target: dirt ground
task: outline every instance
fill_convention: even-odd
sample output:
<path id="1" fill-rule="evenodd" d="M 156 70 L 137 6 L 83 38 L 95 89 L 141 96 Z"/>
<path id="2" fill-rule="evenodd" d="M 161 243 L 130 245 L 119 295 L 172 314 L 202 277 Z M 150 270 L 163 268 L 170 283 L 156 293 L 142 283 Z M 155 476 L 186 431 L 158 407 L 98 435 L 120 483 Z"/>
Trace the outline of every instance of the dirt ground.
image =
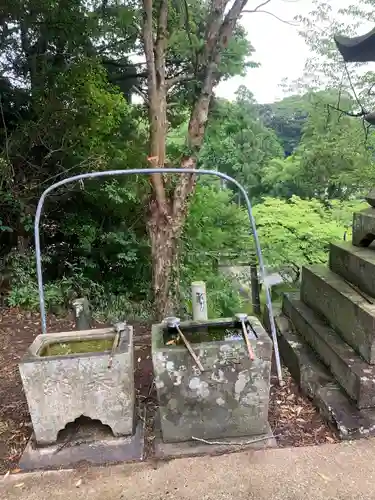
<path id="1" fill-rule="evenodd" d="M 39 314 L 25 312 L 14 309 L 1 309 L 0 314 L 0 475 L 10 470 L 16 471 L 18 461 L 31 434 L 32 428 L 17 366 L 20 359 L 36 335 L 40 333 L 40 325 Z M 283 371 L 286 384 L 282 387 L 278 386 L 276 377 L 272 375 L 269 421 L 280 447 L 305 446 L 337 442 L 338 440 L 334 432 L 329 428 L 309 401 L 301 395 L 298 388 L 286 370 Z M 150 328 L 146 325 L 135 324 L 135 382 L 139 406 L 147 408 L 146 457 L 152 457 L 153 447 L 153 422 L 157 405 L 153 383 L 152 366 L 150 347 Z M 69 318 L 60 318 L 48 316 L 48 332 L 73 330 L 73 321 Z"/>

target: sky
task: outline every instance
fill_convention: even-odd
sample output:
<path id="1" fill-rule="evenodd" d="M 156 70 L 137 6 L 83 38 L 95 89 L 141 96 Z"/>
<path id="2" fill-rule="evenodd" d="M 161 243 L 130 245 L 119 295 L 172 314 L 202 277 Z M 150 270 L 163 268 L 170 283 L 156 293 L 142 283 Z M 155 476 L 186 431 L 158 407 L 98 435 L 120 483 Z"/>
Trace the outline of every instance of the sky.
<path id="1" fill-rule="evenodd" d="M 306 59 L 311 55 L 308 48 L 303 39 L 298 33 L 299 26 L 293 26 L 283 23 L 269 15 L 261 13 L 248 13 L 243 16 L 242 23 L 248 33 L 248 37 L 255 49 L 252 59 L 261 63 L 261 67 L 248 70 L 247 76 L 243 78 L 237 77 L 220 84 L 216 92 L 218 96 L 230 99 L 234 98 L 234 93 L 240 85 L 244 85 L 252 91 L 257 101 L 261 103 L 273 102 L 286 96 L 279 85 L 285 77 L 293 81 L 302 75 Z M 281 18 L 291 22 L 296 15 L 307 15 L 314 7 L 312 0 L 271 0 L 269 4 L 264 8 Z M 326 0 L 333 8 L 337 8 L 354 3 L 354 0 Z M 246 9 L 254 9 L 262 0 L 249 0 Z M 273 44 L 272 40 L 277 40 L 277 44 Z"/>

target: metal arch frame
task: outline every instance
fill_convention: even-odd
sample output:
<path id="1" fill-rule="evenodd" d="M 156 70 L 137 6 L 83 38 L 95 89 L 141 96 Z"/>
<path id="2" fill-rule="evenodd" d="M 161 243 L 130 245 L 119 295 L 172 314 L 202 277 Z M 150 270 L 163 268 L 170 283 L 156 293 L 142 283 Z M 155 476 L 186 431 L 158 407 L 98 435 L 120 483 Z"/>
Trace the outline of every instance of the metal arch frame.
<path id="1" fill-rule="evenodd" d="M 213 175 L 230 182 L 236 186 L 242 194 L 246 204 L 250 223 L 250 234 L 252 233 L 254 239 L 260 272 L 265 288 L 267 305 L 272 337 L 274 347 L 277 371 L 279 382 L 282 382 L 282 375 L 276 328 L 273 313 L 270 291 L 265 279 L 266 273 L 255 221 L 252 211 L 252 206 L 249 198 L 245 190 L 241 184 L 227 174 L 216 171 L 190 168 L 185 169 L 181 168 L 148 168 L 144 169 L 112 170 L 87 173 L 72 176 L 55 183 L 50 186 L 42 193 L 37 206 L 34 225 L 37 277 L 38 285 L 40 309 L 42 329 L 42 333 L 47 333 L 45 302 L 42 269 L 40 241 L 40 220 L 45 199 L 48 194 L 59 187 L 76 181 L 93 178 L 111 176 L 141 174 L 147 175 L 156 173 L 171 174 L 175 173 L 180 174 Z"/>

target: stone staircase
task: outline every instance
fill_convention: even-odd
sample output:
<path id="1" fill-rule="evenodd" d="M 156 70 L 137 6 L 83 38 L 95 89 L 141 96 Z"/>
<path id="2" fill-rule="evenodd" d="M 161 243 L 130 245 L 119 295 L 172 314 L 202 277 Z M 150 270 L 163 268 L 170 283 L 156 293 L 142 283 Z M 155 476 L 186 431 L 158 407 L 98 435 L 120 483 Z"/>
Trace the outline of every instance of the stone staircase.
<path id="1" fill-rule="evenodd" d="M 371 245 L 375 238 L 375 189 L 366 197 L 371 207 L 353 215 L 353 241 L 330 244 L 329 266 L 315 265 L 303 268 L 300 292 L 285 294 L 281 310 L 276 312 L 276 322 L 280 352 L 284 362 L 300 385 L 302 390 L 309 396 L 327 419 L 336 426 L 342 439 L 352 439 L 375 435 L 375 247 Z"/>

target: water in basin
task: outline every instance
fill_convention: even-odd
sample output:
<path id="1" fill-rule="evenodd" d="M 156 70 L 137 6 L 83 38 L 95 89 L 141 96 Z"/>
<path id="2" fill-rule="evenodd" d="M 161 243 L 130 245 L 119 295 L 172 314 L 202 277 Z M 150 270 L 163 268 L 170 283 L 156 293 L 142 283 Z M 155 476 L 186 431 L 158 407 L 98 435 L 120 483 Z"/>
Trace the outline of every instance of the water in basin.
<path id="1" fill-rule="evenodd" d="M 106 338 L 84 340 L 65 341 L 60 341 L 53 343 L 49 343 L 41 348 L 39 355 L 43 357 L 50 356 L 55 356 L 77 354 L 101 352 L 110 351 L 112 348 L 114 340 L 114 336 Z"/>
<path id="2" fill-rule="evenodd" d="M 196 325 L 192 325 L 188 327 L 180 326 L 181 330 L 189 342 L 195 344 L 197 343 L 219 341 L 238 340 L 243 340 L 243 333 L 241 325 L 235 322 L 229 322 L 227 323 L 213 323 L 208 326 Z M 183 341 L 179 337 L 178 331 L 174 328 L 166 327 L 163 332 L 163 336 L 165 345 L 182 345 Z M 245 323 L 247 330 L 249 339 L 253 339 L 257 338 L 254 331 L 248 322 Z"/>

